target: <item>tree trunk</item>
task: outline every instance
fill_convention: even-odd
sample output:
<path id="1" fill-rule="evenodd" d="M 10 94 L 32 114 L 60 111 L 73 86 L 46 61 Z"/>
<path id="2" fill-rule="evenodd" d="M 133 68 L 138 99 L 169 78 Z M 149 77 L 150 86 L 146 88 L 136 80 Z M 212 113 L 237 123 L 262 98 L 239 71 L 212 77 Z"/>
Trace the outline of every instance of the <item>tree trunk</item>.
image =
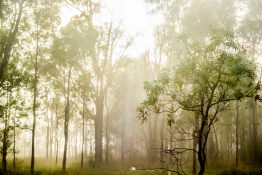
<path id="1" fill-rule="evenodd" d="M 59 122 L 57 110 L 56 108 L 56 131 L 55 135 L 57 136 L 55 136 L 56 142 L 56 154 L 55 163 L 57 166 L 58 156 L 58 148 L 59 150 L 58 143 L 58 120 Z"/>
<path id="2" fill-rule="evenodd" d="M 126 129 L 125 131 L 126 124 L 126 104 L 125 104 L 123 113 L 122 114 L 122 120 L 121 131 L 122 129 L 121 135 L 122 133 L 121 138 L 121 161 L 123 165 L 125 161 L 125 145 L 126 147 L 125 142 Z"/>
<path id="3" fill-rule="evenodd" d="M 48 115 L 48 108 L 47 106 L 46 120 L 47 124 L 46 131 L 46 157 L 47 161 L 49 157 L 49 148 L 50 134 L 49 118 Z"/>
<path id="4" fill-rule="evenodd" d="M 151 158 L 152 154 L 151 149 L 152 135 L 151 129 L 152 127 L 152 120 L 151 122 L 152 118 L 149 118 L 148 121 L 148 141 L 147 152 L 148 164 L 148 166 L 150 170 L 152 165 Z"/>
<path id="5" fill-rule="evenodd" d="M 33 65 L 34 63 L 34 76 L 33 93 L 33 109 L 32 107 L 33 113 L 33 121 L 32 136 L 32 140 L 31 157 L 31 163 L 30 170 L 31 174 L 34 174 L 35 158 L 35 136 L 36 118 L 36 113 L 37 103 L 37 99 L 38 91 L 37 93 L 38 83 L 38 65 L 39 47 L 39 21 L 36 21 L 36 42 L 35 55 L 35 59 Z"/>
<path id="6" fill-rule="evenodd" d="M 50 155 L 49 153 L 50 157 L 50 167 L 52 167 L 53 163 L 52 164 L 53 154 L 53 113 L 51 113 L 50 124 L 51 125 L 50 130 Z"/>
<path id="7" fill-rule="evenodd" d="M 33 99 L 33 120 L 32 135 L 32 139 L 31 156 L 31 163 L 30 170 L 31 174 L 34 174 L 35 158 L 35 136 L 36 120 L 36 116 L 37 100 L 36 102 L 37 94 L 37 73 L 38 75 L 37 70 L 37 59 L 36 57 L 35 68 L 34 82 Z"/>
<path id="8" fill-rule="evenodd" d="M 106 159 L 105 160 L 107 164 L 109 161 L 109 144 L 110 140 L 109 127 L 109 112 L 107 107 L 107 111 L 106 124 Z"/>
<path id="9" fill-rule="evenodd" d="M 95 128 L 95 164 L 96 166 L 100 166 L 101 165 L 103 160 L 102 159 L 102 147 L 103 129 L 103 111 L 104 105 L 103 100 L 104 102 L 103 82 L 103 78 L 101 78 L 99 82 L 100 82 L 100 87 L 98 91 L 96 102 L 96 111 Z"/>
<path id="10" fill-rule="evenodd" d="M 77 141 L 78 135 L 78 130 L 77 121 L 75 124 L 75 136 L 74 134 L 75 138 L 75 143 L 74 147 L 75 151 L 75 158 L 77 161 L 77 154 L 78 154 L 77 150 L 78 140 Z"/>
<path id="11" fill-rule="evenodd" d="M 245 122 L 241 122 L 241 129 L 240 144 L 240 150 L 241 154 L 240 155 L 240 159 L 241 161 L 246 160 L 247 156 L 246 155 L 246 124 Z M 244 115 L 241 116 L 243 116 L 241 121 L 246 121 L 246 116 L 245 118 L 246 114 L 245 112 Z"/>
<path id="12" fill-rule="evenodd" d="M 10 114 L 9 109 L 10 111 L 9 100 L 9 92 L 7 92 L 6 95 L 6 104 L 7 104 L 6 108 L 7 108 L 4 115 L 4 126 L 2 145 L 2 171 L 4 174 L 7 173 L 7 159 L 8 143 L 9 129 L 10 123 L 9 119 L 10 121 L 10 116 L 9 116 Z"/>
<path id="13" fill-rule="evenodd" d="M 7 150 L 8 146 L 7 148 L 8 131 L 8 123 L 7 114 L 6 117 L 4 121 L 4 127 L 3 136 L 2 145 L 3 143 L 2 148 L 2 172 L 5 174 L 7 171 L 7 159 L 6 161 L 7 155 Z"/>
<path id="14" fill-rule="evenodd" d="M 161 151 L 160 149 L 160 154 L 161 168 L 164 168 L 164 151 L 163 153 L 164 149 L 164 133 L 165 119 L 163 115 L 162 118 L 161 124 L 160 135 L 160 145 L 161 149 L 160 147 Z"/>
<path id="15" fill-rule="evenodd" d="M 237 100 L 236 102 L 236 149 L 235 147 L 236 151 L 236 158 L 235 163 L 236 169 L 238 168 L 239 154 L 238 148 L 239 146 L 239 138 L 238 134 L 239 128 L 239 105 Z"/>
<path id="16" fill-rule="evenodd" d="M 14 124 L 13 122 L 13 173 L 16 174 L 16 171 L 15 173 L 16 169 L 16 123 L 15 119 L 16 115 L 13 120 Z"/>
<path id="17" fill-rule="evenodd" d="M 206 165 L 206 146 L 208 135 L 207 129 L 208 125 L 208 116 L 202 116 L 201 126 L 199 131 L 198 146 L 198 159 L 200 167 L 200 169 L 198 173 L 198 175 L 203 175 L 205 171 Z"/>
<path id="18" fill-rule="evenodd" d="M 197 113 L 195 113 L 195 127 L 193 133 L 193 150 L 196 150 L 197 148 L 198 139 L 199 123 L 199 114 Z M 193 169 L 192 174 L 195 175 L 197 171 L 197 152 L 195 151 L 193 151 Z"/>
<path id="19" fill-rule="evenodd" d="M 255 164 L 257 161 L 257 156 L 258 158 L 257 153 L 258 155 L 257 147 L 258 143 L 257 145 L 257 113 L 256 115 L 257 106 L 256 101 L 252 101 L 252 142 L 251 142 L 253 145 L 253 149 L 252 147 L 253 153 L 253 160 Z"/>
<path id="20" fill-rule="evenodd" d="M 84 150 L 85 136 L 85 123 L 84 110 L 84 106 L 83 108 L 82 123 L 82 139 L 81 154 L 81 168 L 83 168 L 83 164 L 84 154 Z"/>
<path id="21" fill-rule="evenodd" d="M 66 170 L 67 153 L 68 136 L 68 132 L 69 118 L 69 113 L 70 109 L 69 111 L 70 99 L 70 89 L 71 73 L 71 66 L 69 65 L 68 77 L 67 88 L 67 95 L 66 102 L 65 113 L 64 130 L 64 135 L 65 139 L 64 146 L 63 158 L 62 167 L 62 174 L 65 174 Z"/>
<path id="22" fill-rule="evenodd" d="M 157 159 L 156 149 L 157 145 L 156 147 L 157 138 L 157 134 L 156 134 L 158 130 L 158 125 L 157 127 L 158 121 L 158 116 L 154 116 L 153 119 L 153 126 L 151 127 L 154 127 L 150 129 L 152 129 L 151 132 L 151 144 L 150 142 L 151 148 L 151 164 L 154 165 Z"/>

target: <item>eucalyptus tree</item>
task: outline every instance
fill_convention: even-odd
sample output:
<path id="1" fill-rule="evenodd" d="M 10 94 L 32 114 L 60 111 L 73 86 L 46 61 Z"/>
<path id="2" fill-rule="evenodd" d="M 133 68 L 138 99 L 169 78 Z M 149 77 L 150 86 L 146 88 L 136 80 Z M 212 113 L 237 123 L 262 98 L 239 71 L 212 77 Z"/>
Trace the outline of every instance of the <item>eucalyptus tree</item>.
<path id="1" fill-rule="evenodd" d="M 113 14 L 109 14 L 111 19 L 109 21 L 103 22 L 99 24 L 95 23 L 94 18 L 95 14 L 99 17 L 98 13 L 103 10 L 99 1 L 68 0 L 67 2 L 75 7 L 79 10 L 80 15 L 84 18 L 83 23 L 90 26 L 92 28 L 97 29 L 97 42 L 96 42 L 92 52 L 89 56 L 92 67 L 92 74 L 95 80 L 93 85 L 95 89 L 93 99 L 95 106 L 95 115 L 94 119 L 95 123 L 95 157 L 96 165 L 101 164 L 103 160 L 102 156 L 103 150 L 102 139 L 103 141 L 103 123 L 104 109 L 105 105 L 104 104 L 107 91 L 112 82 L 114 76 L 113 63 L 113 57 L 116 49 L 119 45 L 119 41 L 122 36 L 120 28 L 119 22 L 114 21 Z"/>
<path id="2" fill-rule="evenodd" d="M 224 32 L 217 32 L 209 37 L 209 42 L 204 48 L 194 45 L 189 47 L 189 54 L 184 56 L 184 58 L 179 65 L 170 70 L 164 71 L 157 79 L 152 82 L 146 82 L 144 87 L 147 94 L 147 98 L 138 109 L 140 119 L 147 120 L 149 115 L 153 113 L 166 113 L 169 117 L 169 125 L 176 122 L 179 111 L 191 111 L 199 114 L 200 118 L 200 126 L 193 138 L 197 138 L 198 144 L 197 150 L 190 148 L 180 148 L 178 147 L 168 150 L 169 154 L 176 156 L 187 151 L 192 151 L 197 153 L 198 161 L 200 166 L 199 175 L 204 174 L 206 167 L 205 163 L 206 159 L 206 146 L 211 128 L 217 120 L 218 113 L 225 110 L 232 101 L 241 100 L 250 97 L 255 97 L 257 91 L 260 85 L 255 83 L 255 67 L 243 53 L 241 47 L 236 41 L 232 33 L 223 31 Z M 178 169 L 173 171 L 179 172 L 184 170 Z"/>
<path id="3" fill-rule="evenodd" d="M 258 64 L 258 60 L 259 60 L 262 54 L 261 50 L 262 38 L 262 29 L 261 31 L 262 23 L 262 13 L 260 9 L 262 8 L 262 3 L 258 0 L 253 0 L 255 1 L 250 1 L 238 2 L 247 9 L 247 13 L 245 14 L 241 20 L 238 28 L 239 36 L 243 41 L 242 41 L 244 46 L 243 49 L 249 55 L 252 60 Z M 252 142 L 249 149 L 250 151 L 249 153 L 253 162 L 257 162 L 258 160 L 258 121 L 259 119 L 257 113 L 256 114 L 257 108 L 257 104 L 255 100 L 251 100 L 250 103 L 251 112 L 250 124 L 250 128 L 252 128 L 252 130 L 248 131 L 253 134 L 250 134 L 250 135 Z M 257 77 L 261 79 L 261 71 L 258 71 L 259 76 Z M 260 66 L 261 67 L 257 69 L 262 69 L 260 64 Z"/>
<path id="4" fill-rule="evenodd" d="M 1 171 L 6 174 L 6 158 L 8 149 L 11 143 L 10 136 L 10 132 L 12 128 L 10 124 L 10 114 L 17 102 L 14 97 L 12 92 L 16 89 L 20 87 L 23 81 L 23 74 L 22 70 L 17 68 L 19 64 L 18 62 L 21 57 L 16 44 L 19 42 L 18 36 L 19 36 L 22 24 L 24 24 L 23 20 L 27 8 L 29 3 L 24 0 L 18 0 L 14 1 L 1 1 L 0 6 L 0 75 L 1 101 L 1 117 L 3 120 L 4 127 L 1 141 L 2 141 L 1 153 L 2 155 L 2 167 Z"/>
<path id="5" fill-rule="evenodd" d="M 205 47 L 208 36 L 210 33 L 211 29 L 222 28 L 234 31 L 237 25 L 237 21 L 236 14 L 237 14 L 236 1 L 228 0 L 230 1 L 213 0 L 209 1 L 209 0 L 198 1 L 190 0 L 146 0 L 151 6 L 154 13 L 158 13 L 162 15 L 165 20 L 158 28 L 160 29 L 160 37 L 155 34 L 155 38 L 161 43 L 162 58 L 166 58 L 165 64 L 163 64 L 163 67 L 171 67 L 177 64 L 181 59 L 188 51 L 187 46 L 180 44 L 179 39 L 188 40 L 185 42 L 191 42 L 197 45 L 201 45 Z M 198 129 L 198 115 L 194 113 L 195 119 L 195 125 L 197 131 Z M 193 167 L 196 167 L 196 156 L 194 151 L 193 154 Z M 194 138 L 193 143 L 194 147 L 198 146 Z M 195 174 L 195 168 L 193 168 L 193 174 Z M 156 55 L 155 57 L 160 57 Z"/>
<path id="6" fill-rule="evenodd" d="M 86 68 L 85 64 L 84 64 L 78 69 L 80 70 L 77 78 L 75 83 L 73 87 L 74 90 L 73 93 L 77 100 L 75 105 L 77 106 L 78 110 L 82 117 L 82 124 L 81 122 L 82 128 L 82 134 L 81 153 L 81 159 L 80 163 L 82 169 L 83 168 L 84 162 L 84 154 L 85 140 L 86 130 L 87 120 L 93 120 L 93 115 L 90 109 L 90 107 L 92 104 L 92 100 L 91 99 L 94 94 L 93 87 L 91 81 L 92 79 L 90 71 Z M 80 107 L 78 104 L 80 101 Z"/>
<path id="7" fill-rule="evenodd" d="M 55 87 L 60 87 L 65 103 L 64 128 L 64 138 L 65 136 L 63 159 L 62 168 L 62 172 L 65 173 L 66 169 L 67 152 L 68 132 L 68 128 L 70 116 L 70 99 L 72 91 L 73 86 L 72 85 L 76 78 L 79 73 L 78 69 L 81 64 L 84 64 L 83 60 L 91 54 L 93 50 L 94 44 L 96 41 L 96 31 L 87 24 L 82 22 L 83 18 L 82 16 L 78 16 L 73 19 L 66 27 L 62 29 L 60 36 L 55 38 L 53 45 L 52 50 L 53 72 L 55 76 L 54 81 L 57 86 Z"/>
<path id="8" fill-rule="evenodd" d="M 99 32 L 98 37 L 98 41 L 96 44 L 95 53 L 92 58 L 93 72 L 96 80 L 94 88 L 96 88 L 95 92 L 94 101 L 96 109 L 95 118 L 95 153 L 96 165 L 102 164 L 102 155 L 103 125 L 104 107 L 105 97 L 109 87 L 111 86 L 114 75 L 115 70 L 113 68 L 113 55 L 118 42 L 121 36 L 120 31 L 118 27 L 114 26 L 112 20 L 108 25 L 102 26 Z"/>
<path id="9" fill-rule="evenodd" d="M 5 81 L 2 81 L 2 84 L 0 90 L 0 96 L 1 102 L 0 106 L 1 110 L 0 115 L 0 120 L 3 125 L 3 128 L 1 128 L 1 132 L 0 139 L 1 144 L 0 148 L 1 148 L 0 152 L 2 156 L 1 161 L 2 159 L 2 164 L 1 171 L 3 174 L 7 173 L 7 158 L 8 150 L 10 147 L 12 143 L 11 130 L 12 132 L 15 126 L 11 124 L 12 115 L 15 115 L 15 112 L 21 104 L 22 103 L 20 100 L 19 96 L 14 96 L 16 95 L 14 92 L 19 90 L 27 81 L 26 74 L 22 70 L 18 69 L 17 68 L 17 59 L 12 59 L 9 63 L 9 67 L 7 71 L 6 70 Z"/>
<path id="10" fill-rule="evenodd" d="M 31 174 L 35 173 L 34 172 L 35 166 L 35 133 L 36 127 L 37 109 L 40 104 L 38 101 L 38 97 L 39 85 L 44 79 L 43 74 L 45 70 L 44 69 L 48 62 L 50 58 L 50 51 L 49 49 L 52 42 L 52 37 L 55 32 L 58 25 L 59 17 L 59 11 L 53 9 L 58 7 L 58 1 L 35 1 L 32 5 L 31 11 L 33 15 L 29 17 L 30 21 L 27 21 L 28 24 L 26 30 L 26 34 L 21 37 L 25 40 L 24 46 L 20 47 L 24 50 L 26 57 L 31 61 L 24 61 L 24 65 L 31 71 L 32 77 L 31 86 L 33 92 L 32 109 L 33 116 L 32 129 L 31 163 L 30 168 Z"/>
<path id="11" fill-rule="evenodd" d="M 1 31 L 0 40 L 0 82 L 4 81 L 5 74 L 7 71 L 7 67 L 11 57 L 11 53 L 15 44 L 17 41 L 17 37 L 22 22 L 23 16 L 24 13 L 26 8 L 25 8 L 28 3 L 24 0 L 16 0 L 14 1 L 1 1 L 0 6 L 0 33 Z"/>

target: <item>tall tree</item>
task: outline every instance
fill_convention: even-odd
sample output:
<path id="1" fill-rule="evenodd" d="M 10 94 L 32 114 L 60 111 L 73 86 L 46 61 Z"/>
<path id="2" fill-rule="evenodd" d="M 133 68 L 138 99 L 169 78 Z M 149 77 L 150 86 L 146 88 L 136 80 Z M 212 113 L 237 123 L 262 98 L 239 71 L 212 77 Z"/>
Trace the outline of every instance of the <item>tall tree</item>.
<path id="1" fill-rule="evenodd" d="M 63 159 L 62 168 L 62 172 L 65 173 L 66 169 L 67 154 L 68 140 L 68 130 L 70 114 L 70 95 L 72 92 L 73 75 L 77 73 L 77 68 L 81 64 L 80 61 L 90 56 L 93 50 L 94 44 L 96 40 L 96 32 L 87 23 L 83 23 L 84 17 L 82 16 L 78 16 L 69 23 L 61 32 L 61 36 L 55 39 L 53 46 L 53 56 L 55 67 L 54 67 L 56 71 L 56 75 L 62 77 L 62 79 L 57 78 L 57 82 L 62 89 L 65 101 L 64 127 L 64 138 L 65 136 Z"/>
<path id="2" fill-rule="evenodd" d="M 17 34 L 19 30 L 23 13 L 24 11 L 25 4 L 26 0 L 16 0 L 14 3 L 9 1 L 1 1 L 0 4 L 0 15 L 1 33 L 0 42 L 1 40 L 0 47 L 0 79 L 1 83 L 3 81 L 5 77 L 5 73 L 7 69 L 8 64 L 10 60 L 11 54 L 13 47 L 16 42 Z"/>
<path id="3" fill-rule="evenodd" d="M 19 98 L 14 96 L 16 94 L 12 93 L 15 91 L 23 85 L 26 81 L 25 74 L 20 70 L 16 68 L 17 64 L 17 59 L 12 59 L 9 64 L 9 68 L 6 73 L 7 73 L 5 77 L 5 81 L 2 82 L 2 85 L 0 89 L 0 96 L 1 100 L 0 107 L 0 116 L 1 121 L 3 124 L 3 128 L 1 132 L 0 137 L 1 147 L 0 152 L 2 156 L 2 160 L 1 158 L 2 163 L 1 172 L 5 174 L 7 173 L 7 158 L 8 150 L 12 143 L 11 132 L 13 130 L 13 126 L 11 123 L 11 115 L 14 115 L 12 111 L 12 109 L 16 108 L 19 104 Z"/>
<path id="4" fill-rule="evenodd" d="M 39 87 L 38 86 L 41 80 L 40 77 L 41 73 L 44 71 L 44 67 L 47 63 L 49 58 L 49 46 L 45 43 L 51 43 L 52 38 L 51 36 L 55 31 L 58 24 L 59 15 L 58 11 L 53 10 L 54 7 L 57 7 L 57 1 L 36 1 L 33 5 L 34 9 L 33 14 L 30 19 L 34 22 L 32 23 L 29 22 L 30 30 L 28 27 L 28 31 L 31 35 L 25 39 L 30 40 L 30 43 L 24 43 L 28 46 L 23 49 L 27 50 L 26 54 L 30 58 L 30 62 L 26 62 L 27 67 L 32 70 L 32 82 L 33 100 L 32 107 L 33 119 L 32 130 L 31 161 L 30 170 L 31 174 L 34 174 L 35 160 L 35 136 L 36 128 L 37 108 L 39 107 L 38 96 Z"/>
<path id="5" fill-rule="evenodd" d="M 190 57 L 183 62 L 171 72 L 165 72 L 161 74 L 157 80 L 150 83 L 145 83 L 145 89 L 147 93 L 147 99 L 138 109 L 140 119 L 146 120 L 148 115 L 152 112 L 154 113 L 165 112 L 169 114 L 171 122 L 174 121 L 172 114 L 176 113 L 180 110 L 199 112 L 201 117 L 199 130 L 197 131 L 198 135 L 198 150 L 193 150 L 190 148 L 175 148 L 170 150 L 171 154 L 180 154 L 175 150 L 179 149 L 196 151 L 198 156 L 198 160 L 200 167 L 198 174 L 200 175 L 204 174 L 206 167 L 206 147 L 209 134 L 212 126 L 217 119 L 217 114 L 225 109 L 228 103 L 234 100 L 239 100 L 248 97 L 254 97 L 258 87 L 255 83 L 255 69 L 251 62 L 241 53 L 241 51 L 232 34 L 222 31 L 210 36 L 210 42 L 198 55 L 198 57 Z"/>

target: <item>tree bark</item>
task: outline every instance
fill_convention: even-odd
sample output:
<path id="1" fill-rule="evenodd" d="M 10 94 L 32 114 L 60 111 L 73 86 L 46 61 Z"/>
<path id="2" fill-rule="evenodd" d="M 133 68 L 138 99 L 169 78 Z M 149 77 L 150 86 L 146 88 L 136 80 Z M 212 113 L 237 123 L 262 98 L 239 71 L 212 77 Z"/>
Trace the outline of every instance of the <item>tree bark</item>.
<path id="1" fill-rule="evenodd" d="M 106 160 L 105 158 L 106 163 L 109 163 L 109 144 L 110 140 L 109 127 L 109 113 L 108 109 L 109 110 L 107 106 L 107 111 L 106 124 Z"/>
<path id="2" fill-rule="evenodd" d="M 49 148 L 50 136 L 50 132 L 49 119 L 48 112 L 48 108 L 47 106 L 46 120 L 47 124 L 46 131 L 46 157 L 47 161 L 49 157 Z"/>
<path id="3" fill-rule="evenodd" d="M 78 139 L 77 141 L 78 135 L 78 130 L 77 121 L 75 124 L 75 136 L 74 134 L 75 140 L 74 150 L 75 148 L 74 152 L 75 150 L 75 158 L 77 161 L 77 157 L 78 151 L 77 153 L 78 149 L 77 151 Z"/>
<path id="4" fill-rule="evenodd" d="M 125 142 L 126 129 L 125 131 L 126 124 L 126 103 L 124 107 L 123 111 L 124 110 L 122 114 L 122 118 L 121 131 L 122 131 L 121 134 L 122 134 L 121 137 L 121 161 L 123 165 L 125 161 L 125 145 L 126 147 Z"/>
<path id="5" fill-rule="evenodd" d="M 37 103 L 37 99 L 38 91 L 37 93 L 38 83 L 38 60 L 39 52 L 38 48 L 39 44 L 39 33 L 38 22 L 36 22 L 37 26 L 36 44 L 36 48 L 35 59 L 33 65 L 34 63 L 34 73 L 33 96 L 33 109 L 32 107 L 33 113 L 33 121 L 32 134 L 32 138 L 31 155 L 31 161 L 30 170 L 31 174 L 34 174 L 35 158 L 35 137 L 36 119 L 36 115 Z"/>
<path id="6" fill-rule="evenodd" d="M 238 148 L 239 146 L 239 138 L 238 134 L 239 128 L 239 105 L 237 100 L 236 102 L 236 149 L 235 147 L 236 151 L 236 155 L 235 159 L 236 157 L 235 163 L 236 169 L 238 168 L 239 154 Z"/>
<path id="7" fill-rule="evenodd" d="M 197 148 L 198 139 L 199 123 L 199 114 L 197 113 L 193 114 L 195 115 L 195 127 L 193 133 L 193 150 L 196 150 Z M 195 151 L 193 151 L 193 167 L 192 174 L 195 175 L 197 171 L 197 152 Z"/>
<path id="8" fill-rule="evenodd" d="M 257 106 L 256 101 L 252 101 L 252 142 L 250 143 L 253 143 L 253 159 L 254 163 L 256 163 L 258 158 L 256 157 L 258 157 L 257 154 L 258 154 L 257 147 L 258 143 L 257 145 L 257 134 L 258 136 L 257 131 L 257 113 L 256 115 Z"/>
<path id="9" fill-rule="evenodd" d="M 1 51 L 1 56 L 2 60 L 0 64 L 0 81 L 1 83 L 4 79 L 5 72 L 7 65 L 8 65 L 11 54 L 11 51 L 14 44 L 15 43 L 16 35 L 18 31 L 22 15 L 23 9 L 23 3 L 26 1 L 23 1 L 19 3 L 19 10 L 17 18 L 14 23 L 14 27 L 13 31 L 11 31 L 6 41 L 7 41 L 3 47 L 2 47 L 0 51 Z M 3 1 L 2 4 L 3 6 Z"/>
<path id="10" fill-rule="evenodd" d="M 98 89 L 96 103 L 96 110 L 95 127 L 95 164 L 98 168 L 102 163 L 103 159 L 102 158 L 102 147 L 103 129 L 103 111 L 104 105 L 103 103 L 104 99 L 103 84 L 103 80 L 102 76 L 99 80 L 100 88 Z"/>
<path id="11" fill-rule="evenodd" d="M 5 174 L 7 171 L 7 159 L 6 161 L 7 153 L 7 147 L 8 149 L 7 145 L 8 131 L 8 123 L 7 114 L 4 121 L 4 127 L 3 136 L 2 145 L 3 143 L 2 148 L 2 172 Z"/>
<path id="12" fill-rule="evenodd" d="M 198 175 L 203 175 L 205 171 L 206 165 L 206 146 L 208 135 L 207 129 L 208 123 L 208 115 L 204 115 L 203 117 L 202 115 L 201 126 L 199 131 L 198 144 L 198 159 L 200 167 L 200 169 L 198 173 Z"/>
<path id="13" fill-rule="evenodd" d="M 13 172 L 15 175 L 16 171 L 15 173 L 16 169 L 16 123 L 15 119 L 16 115 L 13 120 L 14 124 L 13 122 L 13 133 L 14 131 L 13 136 Z"/>
<path id="14" fill-rule="evenodd" d="M 81 170 L 83 168 L 83 164 L 84 154 L 84 150 L 85 136 L 85 125 L 84 110 L 84 106 L 83 108 L 82 123 L 82 138 L 81 153 Z"/>
<path id="15" fill-rule="evenodd" d="M 59 121 L 58 117 L 57 108 L 55 112 L 56 114 L 56 131 L 55 135 L 56 143 L 56 154 L 55 163 L 57 166 L 58 156 L 58 148 L 59 150 L 58 143 L 58 121 Z"/>
<path id="16" fill-rule="evenodd" d="M 65 113 L 64 130 L 64 135 L 65 139 L 64 146 L 63 158 L 62 167 L 62 174 L 65 174 L 66 170 L 67 153 L 68 139 L 68 130 L 69 120 L 69 116 L 70 108 L 69 110 L 70 104 L 70 89 L 71 73 L 71 66 L 69 65 L 68 77 L 67 86 L 67 91 L 66 102 Z"/>
<path id="17" fill-rule="evenodd" d="M 160 132 L 160 145 L 161 149 L 160 147 L 161 151 L 160 149 L 160 154 L 161 168 L 164 168 L 164 151 L 163 153 L 164 149 L 164 129 L 165 123 L 165 119 L 162 115 L 162 118 Z"/>

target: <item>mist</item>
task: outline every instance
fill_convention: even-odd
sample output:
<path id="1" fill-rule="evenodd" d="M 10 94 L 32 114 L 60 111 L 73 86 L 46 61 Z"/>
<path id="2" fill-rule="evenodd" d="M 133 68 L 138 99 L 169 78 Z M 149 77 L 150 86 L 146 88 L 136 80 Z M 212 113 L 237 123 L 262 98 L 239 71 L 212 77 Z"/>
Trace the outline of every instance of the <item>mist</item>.
<path id="1" fill-rule="evenodd" d="M 195 175 L 212 174 L 216 175 L 233 174 L 262 174 L 261 122 L 262 107 L 261 103 L 262 53 L 262 0 L 245 1 L 237 0 L 72 0 L 40 0 L 34 1 L 14 0 L 12 1 L 0 1 L 0 147 L 1 163 L 0 174 L 7 175 L 46 174 L 61 175 L 117 175 L 190 174 Z"/>

